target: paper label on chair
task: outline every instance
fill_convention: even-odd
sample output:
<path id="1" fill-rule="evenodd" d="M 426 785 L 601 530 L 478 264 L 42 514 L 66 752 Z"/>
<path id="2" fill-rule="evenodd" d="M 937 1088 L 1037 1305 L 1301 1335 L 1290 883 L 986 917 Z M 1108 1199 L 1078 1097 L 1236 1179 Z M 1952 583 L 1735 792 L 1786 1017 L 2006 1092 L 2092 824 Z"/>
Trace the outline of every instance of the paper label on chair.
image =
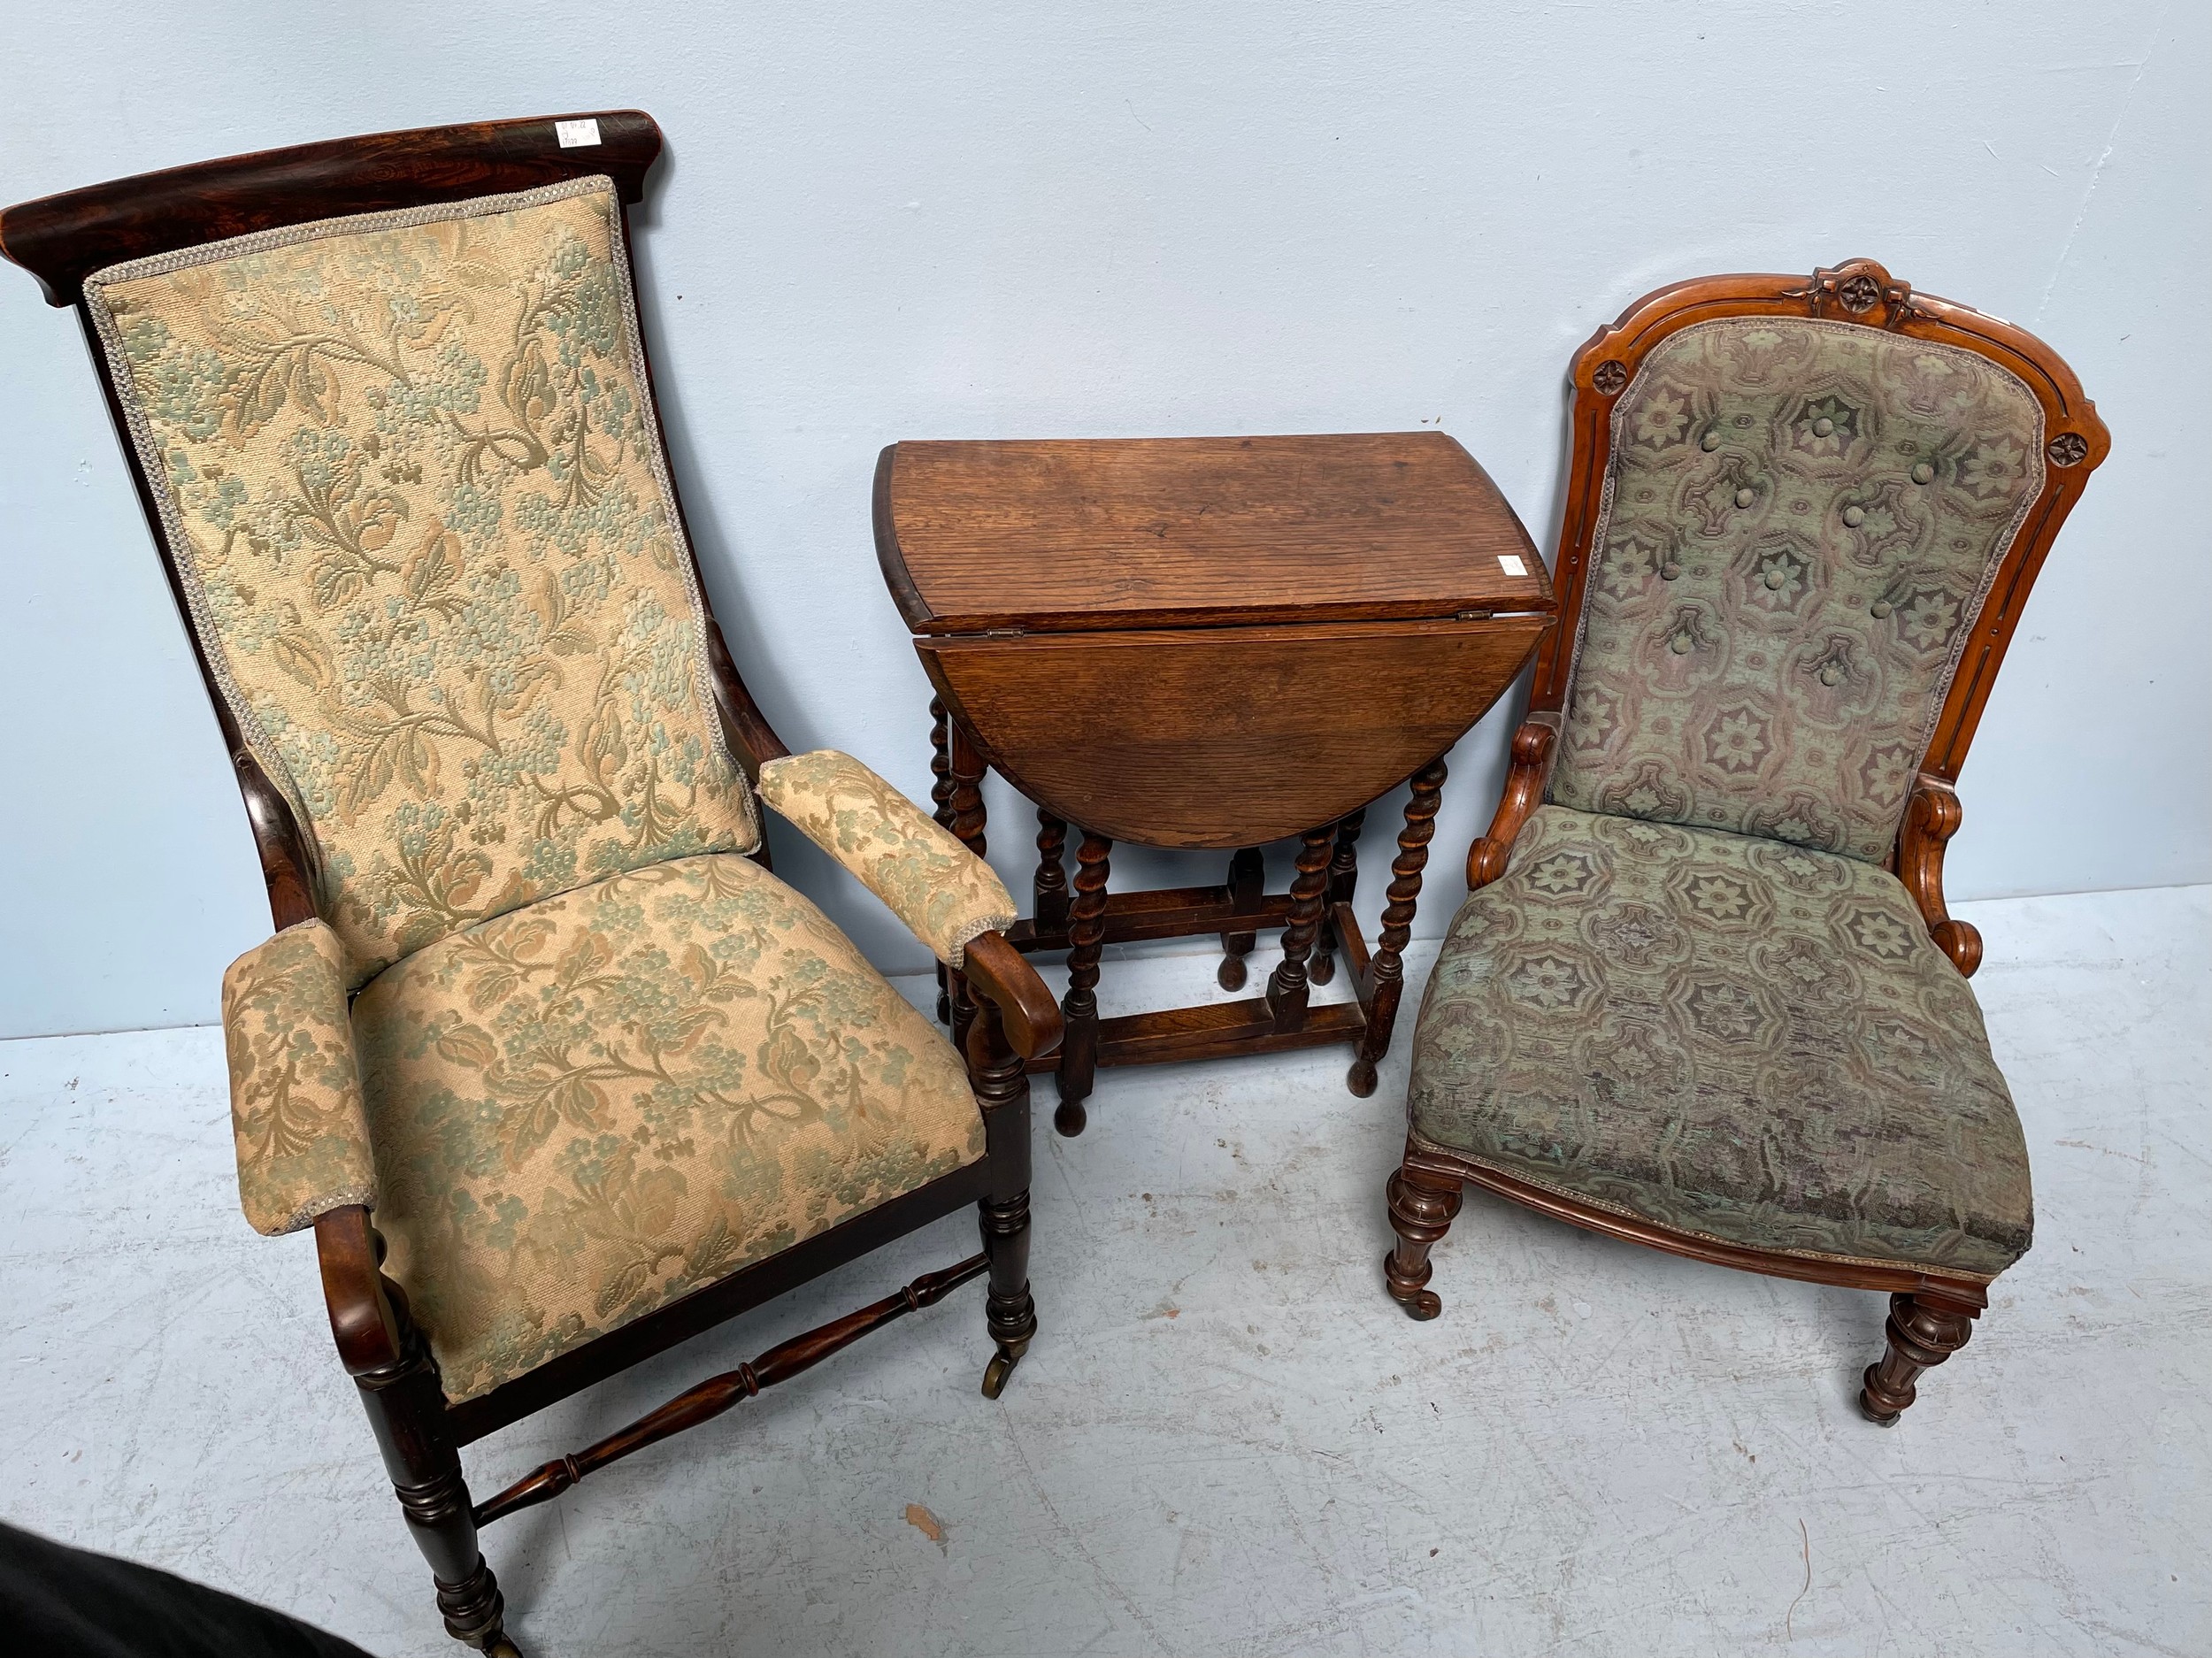
<path id="1" fill-rule="evenodd" d="M 1517 555 L 1499 555 L 1496 559 L 1504 573 L 1513 577 L 1523 577 L 1527 573 L 1523 558 Z"/>
<path id="2" fill-rule="evenodd" d="M 595 147 L 602 142 L 598 122 L 595 117 L 579 119 L 565 119 L 555 122 L 558 142 L 561 148 Z"/>

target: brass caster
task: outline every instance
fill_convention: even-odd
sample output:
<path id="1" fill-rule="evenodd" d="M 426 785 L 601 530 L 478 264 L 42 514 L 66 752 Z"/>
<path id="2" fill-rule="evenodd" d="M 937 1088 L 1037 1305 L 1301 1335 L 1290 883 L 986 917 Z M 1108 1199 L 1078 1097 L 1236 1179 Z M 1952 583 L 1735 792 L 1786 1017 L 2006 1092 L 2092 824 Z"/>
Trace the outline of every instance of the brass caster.
<path id="1" fill-rule="evenodd" d="M 1023 1356 L 1026 1347 L 1010 1349 L 1002 1346 L 988 1363 L 981 1385 L 981 1393 L 986 1398 L 995 1400 L 1000 1398 L 1009 1379 Z"/>
<path id="2" fill-rule="evenodd" d="M 1402 1292 L 1390 1278 L 1389 1272 L 1395 1253 L 1394 1249 L 1385 1255 L 1386 1286 L 1394 1300 L 1397 1301 L 1409 1317 L 1419 1322 L 1432 1321 L 1440 1316 L 1441 1309 L 1440 1296 L 1425 1286 L 1409 1292 Z"/>

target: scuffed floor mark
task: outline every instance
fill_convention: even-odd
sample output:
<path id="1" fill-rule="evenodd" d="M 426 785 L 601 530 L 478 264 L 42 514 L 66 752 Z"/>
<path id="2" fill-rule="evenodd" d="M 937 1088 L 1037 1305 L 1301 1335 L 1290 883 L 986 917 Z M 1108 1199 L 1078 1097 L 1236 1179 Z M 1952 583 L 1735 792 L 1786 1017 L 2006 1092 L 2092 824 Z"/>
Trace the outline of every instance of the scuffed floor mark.
<path id="1" fill-rule="evenodd" d="M 1804 1581 L 1798 1594 L 1793 1600 L 1786 1612 L 1785 1631 L 1786 1644 L 1793 1639 L 1793 1623 L 1794 1610 L 1809 1591 L 1811 1577 L 1809 1557 L 1809 1536 L 1801 1516 L 1800 1522 L 1801 1547 L 1804 1562 Z"/>
<path id="2" fill-rule="evenodd" d="M 949 1553 L 949 1532 L 945 1524 L 930 1508 L 919 1503 L 910 1502 L 905 1506 L 904 1516 L 905 1521 L 938 1546 L 941 1552 Z"/>

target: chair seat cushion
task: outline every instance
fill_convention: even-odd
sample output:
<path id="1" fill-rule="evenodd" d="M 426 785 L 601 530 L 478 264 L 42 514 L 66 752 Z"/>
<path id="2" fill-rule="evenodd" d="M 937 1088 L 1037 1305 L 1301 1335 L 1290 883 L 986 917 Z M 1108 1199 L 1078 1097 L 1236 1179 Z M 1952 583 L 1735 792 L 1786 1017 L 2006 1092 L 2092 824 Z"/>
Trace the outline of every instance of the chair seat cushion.
<path id="1" fill-rule="evenodd" d="M 1417 1027 L 1409 1103 L 1414 1137 L 1458 1157 L 1678 1233 L 1799 1255 L 1993 1278 L 2029 1248 L 2033 1209 L 2022 1129 L 1966 981 L 1934 946 L 1901 883 L 1876 865 L 1774 841 L 1546 806 L 1530 817 L 1501 879 L 1471 894 L 1444 940 Z"/>
<path id="2" fill-rule="evenodd" d="M 651 865 L 565 893 L 443 939 L 385 970 L 358 997 L 353 1014 L 392 1272 L 427 1332 L 450 1400 L 478 1396 L 562 1352 L 982 1156 L 985 1128 L 959 1056 L 812 904 L 748 857 L 707 854 Z"/>

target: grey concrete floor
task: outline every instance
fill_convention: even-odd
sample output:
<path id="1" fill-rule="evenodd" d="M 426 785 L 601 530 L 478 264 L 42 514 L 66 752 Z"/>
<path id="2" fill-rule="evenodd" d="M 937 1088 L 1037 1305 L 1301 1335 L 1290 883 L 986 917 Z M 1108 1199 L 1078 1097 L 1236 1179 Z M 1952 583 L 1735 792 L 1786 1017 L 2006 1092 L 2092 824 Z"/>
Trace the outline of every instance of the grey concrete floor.
<path id="1" fill-rule="evenodd" d="M 1474 1194 L 1437 1258 L 1444 1317 L 1417 1326 L 1383 1296 L 1381 1186 L 1401 1144 L 1404 1043 L 1371 1101 L 1345 1093 L 1340 1052 L 1105 1075 L 1085 1138 L 1064 1143 L 1040 1122 L 1033 1275 L 1044 1330 L 1002 1403 L 977 1394 L 987 1345 L 973 1288 L 675 1443 L 639 1455 L 487 1533 L 518 1635 L 533 1655 L 688 1654 L 2202 1654 L 2212 1650 L 2212 1414 L 2203 1382 L 2212 1354 L 2212 888 L 1971 904 L 1989 948 L 1977 986 L 2026 1126 L 2038 1187 L 2037 1247 L 1999 1286 L 1972 1342 L 1889 1432 L 1858 1417 L 1851 1390 L 1880 1345 L 1880 1297 L 1732 1274 L 1595 1238 Z M 258 1240 L 236 1212 L 218 1032 L 190 1030 L 0 1044 L 0 1516 L 280 1605 L 387 1654 L 450 1652 L 322 1319 L 310 1239 Z M 952 1219 L 470 1450 L 479 1493 L 611 1429 L 686 1386 L 972 1248 L 972 1225 Z M 1183 1000 L 1210 964 L 1187 956 L 1109 964 L 1107 1009 Z"/>

